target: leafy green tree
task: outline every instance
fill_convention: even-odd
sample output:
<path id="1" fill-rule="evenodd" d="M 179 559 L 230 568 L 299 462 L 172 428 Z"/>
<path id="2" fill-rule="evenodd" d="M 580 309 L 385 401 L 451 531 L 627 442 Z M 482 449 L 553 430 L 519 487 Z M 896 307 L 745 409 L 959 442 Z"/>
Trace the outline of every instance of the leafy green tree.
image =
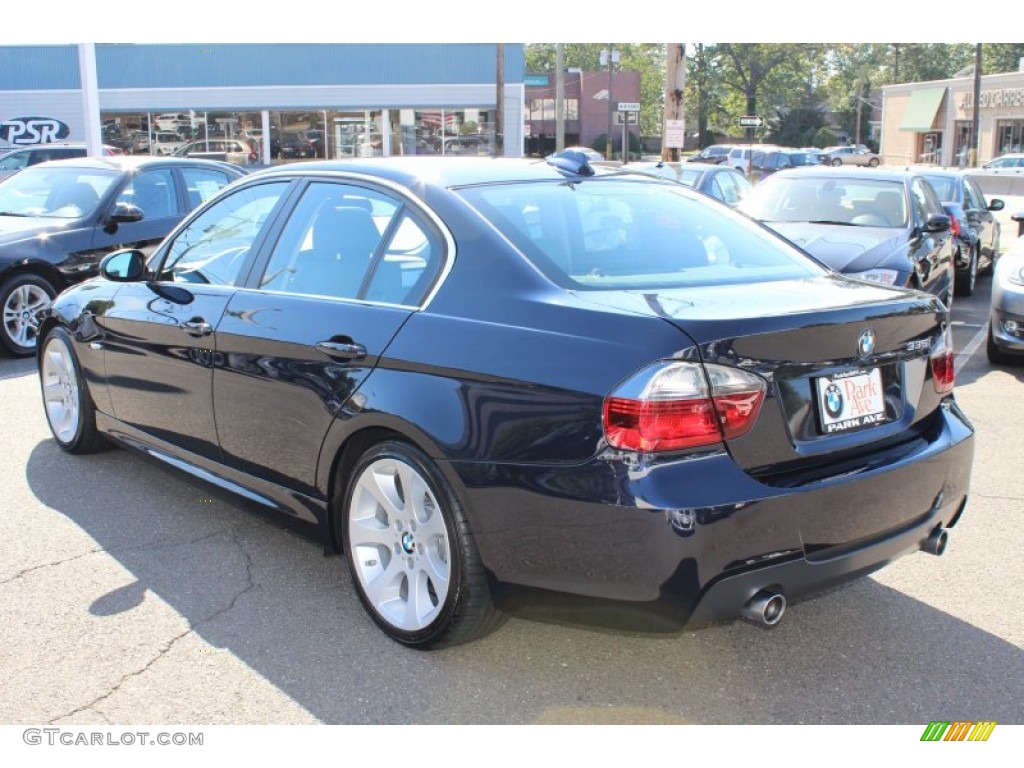
<path id="1" fill-rule="evenodd" d="M 984 43 L 982 47 L 982 74 L 994 74 L 1018 71 L 1020 59 L 1024 56 L 1024 43 Z"/>

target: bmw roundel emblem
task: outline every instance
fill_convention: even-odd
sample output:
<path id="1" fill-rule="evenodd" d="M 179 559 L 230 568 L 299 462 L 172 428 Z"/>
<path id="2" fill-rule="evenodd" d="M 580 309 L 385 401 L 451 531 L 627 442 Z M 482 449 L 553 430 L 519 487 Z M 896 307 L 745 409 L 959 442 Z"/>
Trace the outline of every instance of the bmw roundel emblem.
<path id="1" fill-rule="evenodd" d="M 830 417 L 835 418 L 842 412 L 843 406 L 843 397 L 838 384 L 832 383 L 826 388 L 823 401 L 826 411 Z"/>
<path id="2" fill-rule="evenodd" d="M 862 358 L 868 358 L 873 354 L 875 346 L 875 335 L 872 330 L 868 329 L 863 331 L 858 340 L 858 355 Z"/>

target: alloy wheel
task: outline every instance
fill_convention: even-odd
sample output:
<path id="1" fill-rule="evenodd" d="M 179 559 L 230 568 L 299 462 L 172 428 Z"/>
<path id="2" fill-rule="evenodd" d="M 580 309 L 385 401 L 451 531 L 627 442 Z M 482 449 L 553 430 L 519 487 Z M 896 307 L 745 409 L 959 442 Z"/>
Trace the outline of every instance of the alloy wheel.
<path id="1" fill-rule="evenodd" d="M 416 632 L 427 628 L 438 618 L 447 598 L 452 577 L 451 546 L 442 508 L 435 493 L 419 470 L 399 459 L 388 457 L 376 460 L 366 467 L 355 481 L 349 509 L 347 533 L 351 564 L 368 603 L 381 619 L 402 632 Z"/>
<path id="2" fill-rule="evenodd" d="M 41 375 L 44 404 L 47 418 L 55 436 L 62 444 L 70 444 L 74 439 L 79 429 L 81 410 L 78 381 L 70 350 L 64 340 L 52 335 L 45 345 L 41 359 Z"/>
<path id="3" fill-rule="evenodd" d="M 6 296 L 3 306 L 3 330 L 8 340 L 18 347 L 29 351 L 36 346 L 39 327 L 39 313 L 49 305 L 51 300 L 50 295 L 40 286 L 30 282 L 23 282 L 12 289 Z"/>

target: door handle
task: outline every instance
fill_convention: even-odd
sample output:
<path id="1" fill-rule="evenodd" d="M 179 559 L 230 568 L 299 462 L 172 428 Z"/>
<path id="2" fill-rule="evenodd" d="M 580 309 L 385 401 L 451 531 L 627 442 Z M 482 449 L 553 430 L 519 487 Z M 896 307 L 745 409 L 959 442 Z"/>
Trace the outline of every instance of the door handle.
<path id="1" fill-rule="evenodd" d="M 350 342 L 322 341 L 315 344 L 315 348 L 321 352 L 331 357 L 336 359 L 353 361 L 363 359 L 368 355 L 366 349 L 361 343 Z"/>
<path id="2" fill-rule="evenodd" d="M 181 323 L 181 328 L 193 336 L 200 336 L 212 334 L 212 326 L 202 318 L 197 317 Z"/>

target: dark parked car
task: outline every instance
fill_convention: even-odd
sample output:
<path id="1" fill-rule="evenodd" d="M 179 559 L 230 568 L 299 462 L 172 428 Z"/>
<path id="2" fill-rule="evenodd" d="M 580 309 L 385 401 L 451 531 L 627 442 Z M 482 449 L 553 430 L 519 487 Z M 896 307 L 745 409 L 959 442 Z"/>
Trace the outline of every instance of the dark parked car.
<path id="1" fill-rule="evenodd" d="M 273 157 L 281 159 L 311 158 L 315 156 L 315 146 L 313 141 L 301 132 L 281 132 L 272 134 L 271 141 L 271 149 Z"/>
<path id="2" fill-rule="evenodd" d="M 943 299 L 947 307 L 951 305 L 954 286 L 954 249 L 950 219 L 924 175 L 906 171 L 824 167 L 792 169 L 773 174 L 756 186 L 741 204 L 739 209 L 770 227 L 832 268 L 858 278 L 883 284 L 923 289 Z"/>
<path id="3" fill-rule="evenodd" d="M 46 162 L 56 160 L 85 157 L 87 153 L 86 144 L 47 144 L 35 145 L 19 148 L 5 154 L 0 159 L 0 180 L 7 178 L 26 168 Z M 110 147 L 104 147 L 104 154 L 108 156 L 116 154 Z"/>
<path id="4" fill-rule="evenodd" d="M 136 250 L 108 256 L 99 279 L 63 292 L 43 319 L 39 359 L 45 413 L 58 446 L 74 454 L 98 449 L 106 437 L 308 524 L 345 553 L 357 593 L 377 626 L 398 642 L 422 649 L 476 638 L 500 623 L 501 609 L 542 599 L 607 615 L 651 613 L 676 626 L 746 617 L 765 626 L 779 622 L 788 600 L 868 572 L 918 549 L 940 554 L 967 501 L 974 433 L 953 398 L 953 350 L 948 310 L 932 296 L 848 279 L 823 267 L 756 223 L 684 186 L 561 157 L 544 162 L 462 158 L 400 158 L 283 166 L 249 175 L 182 224 L 148 260 Z"/>
<path id="5" fill-rule="evenodd" d="M 3 324 L 0 328 L 0 347 L 16 355 L 30 354 L 36 349 L 39 313 L 62 288 L 96 275 L 101 257 L 126 246 L 151 251 L 190 210 L 209 198 L 223 186 L 244 174 L 230 165 L 204 161 L 119 157 L 64 160 L 33 166 L 0 184 L 0 305 L 3 311 Z"/>
<path id="6" fill-rule="evenodd" d="M 957 293 L 967 296 L 972 295 L 978 273 L 990 273 L 999 252 L 1000 236 L 1000 224 L 992 213 L 1003 209 L 1005 203 L 999 199 L 987 200 L 978 183 L 969 173 L 960 171 L 928 171 L 923 174 L 932 186 L 941 201 L 951 204 L 953 225 L 955 237 L 956 287 Z"/>
<path id="7" fill-rule="evenodd" d="M 751 181 L 757 182 L 778 171 L 791 168 L 820 165 L 818 154 L 809 151 L 781 148 L 765 151 L 755 151 L 752 157 L 749 175 Z"/>
<path id="8" fill-rule="evenodd" d="M 716 165 L 724 163 L 728 157 L 733 145 L 710 145 L 695 155 L 688 158 L 686 162 L 695 163 L 703 163 Z"/>
<path id="9" fill-rule="evenodd" d="M 751 184 L 739 170 L 727 165 L 692 165 L 660 161 L 656 163 L 637 162 L 628 164 L 628 170 L 642 172 L 679 182 L 711 196 L 733 207 L 737 206 L 752 188 Z"/>

